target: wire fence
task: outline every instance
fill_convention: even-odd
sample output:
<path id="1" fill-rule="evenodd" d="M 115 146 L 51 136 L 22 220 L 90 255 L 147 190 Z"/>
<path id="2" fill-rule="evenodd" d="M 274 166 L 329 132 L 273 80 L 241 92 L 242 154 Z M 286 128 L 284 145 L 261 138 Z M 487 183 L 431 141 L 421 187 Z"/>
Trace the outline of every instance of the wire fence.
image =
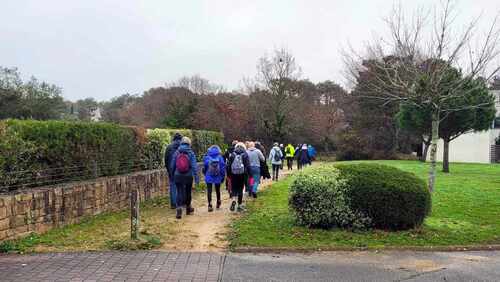
<path id="1" fill-rule="evenodd" d="M 123 160 L 110 162 L 102 161 L 103 162 L 94 161 L 87 163 L 74 163 L 67 166 L 50 167 L 46 167 L 38 169 L 24 170 L 0 171 L 0 193 L 5 193 L 30 188 L 60 184 L 69 182 L 96 179 L 100 177 L 120 175 L 147 170 L 162 168 L 162 163 L 157 161 L 139 160 Z"/>

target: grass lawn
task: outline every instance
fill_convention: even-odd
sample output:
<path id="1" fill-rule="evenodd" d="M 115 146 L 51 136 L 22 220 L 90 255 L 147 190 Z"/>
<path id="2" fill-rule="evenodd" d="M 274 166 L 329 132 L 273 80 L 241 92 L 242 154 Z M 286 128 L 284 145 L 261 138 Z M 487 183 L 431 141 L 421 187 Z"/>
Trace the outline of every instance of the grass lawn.
<path id="1" fill-rule="evenodd" d="M 466 164 L 453 163 L 450 167 L 451 174 L 438 173 L 436 187 L 433 196 L 433 204 L 432 213 L 425 221 L 422 227 L 413 230 L 397 232 L 390 232 L 379 230 L 360 232 L 352 232 L 338 229 L 330 230 L 312 229 L 296 226 L 293 219 L 288 210 L 288 197 L 289 185 L 293 181 L 292 177 L 276 184 L 262 193 L 258 200 L 248 205 L 249 210 L 247 214 L 233 224 L 233 233 L 230 239 L 232 248 L 242 247 L 299 248 L 311 249 L 357 247 L 380 248 L 386 246 L 442 246 L 467 245 L 500 244 L 500 165 Z M 394 166 L 406 171 L 412 172 L 426 180 L 429 165 L 414 161 L 377 161 L 375 162 Z"/>
<path id="2" fill-rule="evenodd" d="M 114 212 L 102 214 L 94 217 L 89 217 L 83 220 L 79 223 L 70 225 L 60 228 L 53 229 L 41 235 L 33 234 L 25 238 L 0 243 L 0 252 L 34 252 L 65 251 L 90 251 L 108 249 L 120 250 L 141 249 L 149 249 L 157 247 L 174 235 L 172 226 L 174 219 L 174 212 L 169 207 L 169 199 L 163 198 L 161 199 L 155 199 L 141 205 L 140 216 L 141 214 L 141 240 L 138 241 L 130 240 L 130 212 L 127 210 L 120 212 Z"/>

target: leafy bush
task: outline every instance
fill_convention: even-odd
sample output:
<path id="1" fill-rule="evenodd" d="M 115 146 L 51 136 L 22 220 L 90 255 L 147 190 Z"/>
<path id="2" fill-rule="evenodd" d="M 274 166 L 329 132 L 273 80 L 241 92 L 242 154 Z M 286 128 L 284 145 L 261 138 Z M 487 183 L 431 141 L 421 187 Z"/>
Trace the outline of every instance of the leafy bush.
<path id="1" fill-rule="evenodd" d="M 424 181 L 409 172 L 405 172 L 393 167 L 376 164 L 341 164 L 336 166 L 340 173 L 340 178 L 345 181 L 347 189 L 346 191 L 351 203 L 352 209 L 368 216 L 372 221 L 375 228 L 400 230 L 409 229 L 421 225 L 431 209 L 431 196 Z"/>
<path id="2" fill-rule="evenodd" d="M 422 180 L 411 174 L 392 167 L 374 164 L 339 164 L 307 169 L 297 176 L 292 185 L 290 191 L 289 205 L 298 224 L 313 227 L 329 228 L 334 227 L 361 229 L 370 227 L 399 230 L 408 229 L 421 225 L 425 217 L 429 214 L 431 206 L 430 194 Z"/>
<path id="3" fill-rule="evenodd" d="M 138 140 L 134 130 L 107 123 L 70 122 L 60 121 L 10 120 L 0 121 L 0 187 L 7 187 L 11 190 L 28 186 L 36 186 L 74 180 L 88 179 L 97 176 L 104 176 L 115 175 L 132 171 L 144 164 L 143 147 Z"/>
<path id="4" fill-rule="evenodd" d="M 148 141 L 151 147 L 146 151 L 152 152 L 148 154 L 151 158 L 156 159 L 161 163 L 163 162 L 164 153 L 167 145 L 170 144 L 175 133 L 180 133 L 181 135 L 189 137 L 192 141 L 192 147 L 198 159 L 201 160 L 203 156 L 211 145 L 219 145 L 222 149 L 224 146 L 224 138 L 223 133 L 212 131 L 181 129 L 151 129 L 147 131 Z"/>
<path id="5" fill-rule="evenodd" d="M 371 221 L 361 213 L 353 211 L 350 206 L 350 200 L 347 196 L 346 189 L 345 180 L 340 178 L 340 172 L 334 167 L 329 165 L 324 167 L 306 169 L 295 178 L 290 190 L 289 205 L 298 223 L 298 224 L 313 227 L 329 228 L 334 226 L 361 229 L 368 227 Z"/>

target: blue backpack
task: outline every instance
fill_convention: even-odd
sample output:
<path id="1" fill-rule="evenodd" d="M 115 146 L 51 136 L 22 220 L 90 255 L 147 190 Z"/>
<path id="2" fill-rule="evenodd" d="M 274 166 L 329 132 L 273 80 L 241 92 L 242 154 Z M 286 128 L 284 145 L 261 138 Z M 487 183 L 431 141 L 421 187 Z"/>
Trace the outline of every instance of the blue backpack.
<path id="1" fill-rule="evenodd" d="M 208 167 L 207 174 L 211 176 L 219 176 L 220 174 L 220 165 L 219 158 L 211 158 L 211 156 L 208 162 Z"/>

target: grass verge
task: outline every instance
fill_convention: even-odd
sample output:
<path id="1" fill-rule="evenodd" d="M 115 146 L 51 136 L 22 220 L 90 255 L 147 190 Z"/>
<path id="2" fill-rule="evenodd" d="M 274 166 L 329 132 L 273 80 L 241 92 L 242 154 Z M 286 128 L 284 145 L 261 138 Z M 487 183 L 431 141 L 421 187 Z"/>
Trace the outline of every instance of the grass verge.
<path id="1" fill-rule="evenodd" d="M 288 193 L 289 185 L 293 180 L 293 176 L 274 185 L 262 193 L 258 200 L 248 204 L 248 213 L 233 223 L 233 232 L 229 239 L 231 248 L 269 248 L 324 249 L 367 248 L 375 249 L 387 247 L 432 247 L 500 244 L 500 165 L 464 164 L 451 164 L 451 174 L 438 173 L 436 187 L 433 195 L 433 208 L 431 214 L 420 228 L 406 231 L 392 232 L 381 230 L 358 232 L 336 229 L 331 230 L 313 229 L 297 226 L 288 210 Z M 414 161 L 376 161 L 376 162 L 397 167 L 403 170 L 412 172 L 426 180 L 429 165 Z"/>
<path id="2" fill-rule="evenodd" d="M 168 198 L 162 198 L 149 201 L 145 203 L 141 204 L 140 216 L 141 222 L 141 232 L 139 240 L 130 240 L 130 219 L 129 211 L 107 213 L 83 219 L 80 223 L 68 225 L 64 227 L 53 229 L 43 234 L 39 235 L 34 233 L 27 237 L 16 240 L 7 241 L 0 243 L 0 252 L 15 252 L 19 253 L 34 252 L 54 252 L 77 251 L 118 250 L 127 250 L 152 249 L 160 246 L 172 236 L 174 236 L 174 228 L 170 228 L 174 220 L 173 211 L 171 210 Z"/>

